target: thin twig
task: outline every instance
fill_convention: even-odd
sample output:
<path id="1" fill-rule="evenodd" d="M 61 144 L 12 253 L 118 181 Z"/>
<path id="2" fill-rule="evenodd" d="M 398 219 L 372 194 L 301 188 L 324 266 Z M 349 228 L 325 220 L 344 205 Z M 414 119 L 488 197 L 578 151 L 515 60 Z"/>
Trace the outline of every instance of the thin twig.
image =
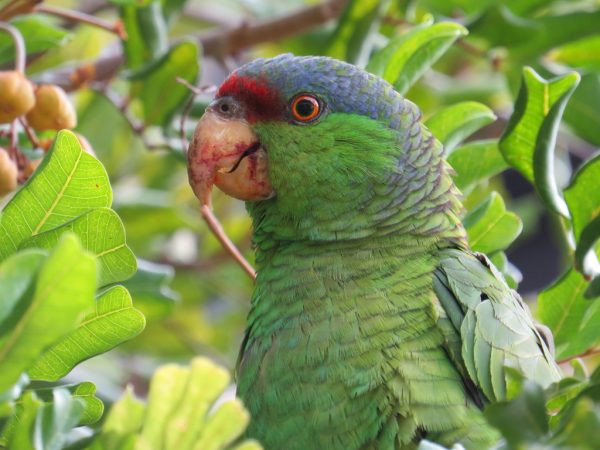
<path id="1" fill-rule="evenodd" d="M 569 362 L 574 359 L 579 358 L 583 358 L 595 355 L 600 354 L 600 347 L 594 347 L 580 354 L 568 357 L 558 361 L 558 364 L 563 364 Z"/>
<path id="2" fill-rule="evenodd" d="M 83 23 L 97 27 L 109 32 L 117 35 L 120 39 L 125 40 L 127 39 L 127 34 L 121 21 L 117 21 L 113 23 L 108 22 L 80 11 L 70 10 L 44 5 L 39 5 L 34 8 L 35 12 L 43 13 L 59 17 L 71 22 Z"/>
<path id="3" fill-rule="evenodd" d="M 6 32 L 10 36 L 14 43 L 15 49 L 15 70 L 21 73 L 24 73 L 25 69 L 26 54 L 25 43 L 22 35 L 19 30 L 10 24 L 4 22 L 0 22 L 0 30 Z"/>
<path id="4" fill-rule="evenodd" d="M 228 237 L 224 231 L 218 220 L 214 215 L 209 205 L 202 205 L 200 209 L 201 215 L 215 236 L 226 250 L 242 268 L 255 282 L 256 278 L 256 271 L 243 256 L 232 241 Z"/>
<path id="5" fill-rule="evenodd" d="M 31 128 L 24 117 L 21 117 L 18 119 L 25 132 L 26 135 L 34 147 L 38 148 L 40 145 L 39 139 L 38 139 L 36 134 L 32 127 Z"/>

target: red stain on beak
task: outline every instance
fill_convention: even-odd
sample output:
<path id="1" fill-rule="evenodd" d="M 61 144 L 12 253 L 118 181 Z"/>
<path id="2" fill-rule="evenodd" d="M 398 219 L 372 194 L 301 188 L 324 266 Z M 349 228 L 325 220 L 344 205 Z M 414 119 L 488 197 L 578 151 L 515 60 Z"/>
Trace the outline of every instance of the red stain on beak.
<path id="1" fill-rule="evenodd" d="M 262 200 L 272 197 L 273 191 L 268 176 L 267 156 L 257 137 L 248 124 L 242 120 L 223 119 L 208 109 L 198 124 L 188 151 L 188 168 L 189 180 L 193 190 L 203 205 L 210 205 L 210 198 L 213 184 L 218 186 L 222 191 L 236 198 L 248 201 Z"/>

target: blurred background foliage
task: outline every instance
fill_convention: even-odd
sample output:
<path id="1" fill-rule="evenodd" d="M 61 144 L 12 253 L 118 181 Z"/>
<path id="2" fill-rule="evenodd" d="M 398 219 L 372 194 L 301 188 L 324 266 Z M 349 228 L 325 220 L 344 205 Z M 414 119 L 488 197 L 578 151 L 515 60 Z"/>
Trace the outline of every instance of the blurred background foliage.
<path id="1" fill-rule="evenodd" d="M 126 383 L 132 383 L 137 394 L 144 395 L 156 366 L 169 362 L 186 362 L 196 355 L 204 355 L 233 370 L 243 332 L 253 284 L 209 233 L 198 212 L 198 202 L 188 185 L 185 163 L 186 142 L 218 85 L 229 72 L 249 60 L 285 53 L 327 55 L 353 62 L 385 77 L 422 109 L 424 120 L 435 131 L 453 130 L 451 120 L 459 120 L 458 135 L 443 136 L 448 147 L 458 147 L 448 158 L 457 169 L 467 208 L 501 217 L 505 242 L 493 241 L 482 247 L 515 283 L 522 279 L 519 290 L 535 310 L 537 295 L 573 265 L 573 245 L 565 239 L 566 219 L 546 208 L 527 177 L 527 170 L 507 170 L 498 150 L 499 137 L 506 158 L 512 144 L 509 131 L 519 126 L 512 114 L 517 97 L 524 115 L 527 101 L 539 97 L 565 107 L 556 144 L 554 173 L 559 190 L 567 187 L 575 170 L 592 157 L 600 143 L 600 2 L 596 0 L 220 0 L 112 0 L 60 1 L 0 0 L 0 20 L 8 20 L 24 34 L 28 52 L 27 76 L 37 83 L 55 83 L 70 93 L 79 121 L 74 131 L 83 135 L 107 170 L 114 192 L 113 208 L 124 222 L 128 245 L 138 259 L 138 273 L 123 284 L 147 319 L 146 329 L 127 344 L 78 366 L 68 377 L 71 382 L 94 381 L 98 395 L 110 403 L 120 396 Z M 242 203 L 215 192 L 212 203 L 229 236 L 251 261 L 250 223 Z M 541 303 L 575 292 L 571 302 L 578 302 L 577 318 L 600 318 L 599 304 L 582 298 L 587 284 L 577 272 L 567 273 L 568 282 L 543 293 Z M 564 358 L 595 352 L 600 336 L 590 333 L 585 346 L 563 350 Z M 13 57 L 12 42 L 0 34 L 0 68 L 11 68 Z M 598 197 L 595 168 L 588 183 L 572 195 Z M 556 315 L 548 312 L 540 317 L 557 332 Z M 476 163 L 480 154 L 486 154 L 478 168 L 459 169 Z M 564 76 L 561 86 L 541 80 Z M 23 152 L 36 152 L 34 147 L 23 139 Z M 577 323 L 565 333 L 565 342 L 577 331 Z M 93 18 L 90 22 L 72 14 L 75 10 Z M 53 139 L 53 132 L 42 132 L 39 139 Z M 533 130 L 539 125 L 532 121 L 520 125 Z M 398 47 L 420 51 L 401 54 Z M 485 175 L 475 179 L 466 178 L 479 171 Z M 516 238 L 506 253 L 509 263 L 501 251 Z M 452 114 L 446 108 L 460 104 Z M 580 79 L 565 74 L 578 72 Z M 587 362 L 595 367 L 593 354 Z M 486 107 L 463 102 L 481 102 Z"/>

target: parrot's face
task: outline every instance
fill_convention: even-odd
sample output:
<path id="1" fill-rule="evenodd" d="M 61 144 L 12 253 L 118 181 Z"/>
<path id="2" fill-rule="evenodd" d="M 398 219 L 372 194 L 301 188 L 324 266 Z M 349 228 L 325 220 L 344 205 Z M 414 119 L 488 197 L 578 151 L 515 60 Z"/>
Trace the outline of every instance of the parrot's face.
<path id="1" fill-rule="evenodd" d="M 358 201 L 393 172 L 398 172 L 398 130 L 404 102 L 398 102 L 399 96 L 388 83 L 351 65 L 324 57 L 296 57 L 284 55 L 273 59 L 257 60 L 235 71 L 224 81 L 198 126 L 188 154 L 190 182 L 196 194 L 204 204 L 209 204 L 211 187 L 215 184 L 230 196 L 252 202 L 270 201 L 277 204 L 278 210 L 292 216 L 305 214 L 324 202 L 331 211 L 355 207 Z"/>

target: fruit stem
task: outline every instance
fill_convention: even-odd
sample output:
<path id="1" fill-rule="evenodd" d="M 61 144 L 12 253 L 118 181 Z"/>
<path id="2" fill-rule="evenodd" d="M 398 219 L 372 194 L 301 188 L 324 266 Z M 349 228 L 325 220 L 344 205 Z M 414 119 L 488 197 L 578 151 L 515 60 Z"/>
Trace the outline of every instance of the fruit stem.
<path id="1" fill-rule="evenodd" d="M 39 5 L 35 7 L 35 11 L 38 12 L 56 16 L 71 22 L 76 22 L 83 23 L 97 27 L 117 35 L 122 40 L 127 40 L 127 34 L 121 21 L 116 21 L 114 24 L 79 11 L 68 10 L 45 5 Z"/>
<path id="2" fill-rule="evenodd" d="M 21 117 L 18 119 L 26 134 L 28 138 L 34 147 L 39 147 L 40 145 L 39 139 L 38 139 L 34 130 L 29 125 L 23 117 Z"/>
<path id="3" fill-rule="evenodd" d="M 19 30 L 12 25 L 8 23 L 0 21 L 0 31 L 6 32 L 10 36 L 14 43 L 15 47 L 15 70 L 21 73 L 24 73 L 25 69 L 26 53 L 24 40 Z"/>

